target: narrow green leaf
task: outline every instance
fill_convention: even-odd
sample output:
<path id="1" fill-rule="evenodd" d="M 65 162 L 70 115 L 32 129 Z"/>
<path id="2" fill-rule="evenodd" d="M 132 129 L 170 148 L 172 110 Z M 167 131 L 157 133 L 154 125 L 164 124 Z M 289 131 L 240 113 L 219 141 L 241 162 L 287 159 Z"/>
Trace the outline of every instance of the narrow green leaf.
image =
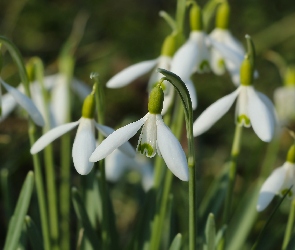
<path id="1" fill-rule="evenodd" d="M 1 191 L 4 202 L 5 216 L 6 219 L 5 222 L 8 223 L 8 218 L 10 218 L 12 214 L 13 210 L 12 210 L 10 186 L 9 177 L 9 170 L 6 168 L 2 168 L 4 169 L 1 169 L 0 173 Z"/>
<path id="2" fill-rule="evenodd" d="M 215 238 L 215 243 L 216 249 L 224 249 L 223 245 L 224 243 L 223 241 L 225 233 L 227 229 L 227 225 L 223 225 L 221 229 L 218 232 Z"/>
<path id="3" fill-rule="evenodd" d="M 244 196 L 241 201 L 240 205 L 237 210 L 229 225 L 228 232 L 229 230 L 227 249 L 232 250 L 241 249 L 256 219 L 258 214 L 256 210 L 256 207 L 259 191 L 261 187 L 261 181 L 259 181 L 249 188 Z"/>
<path id="4" fill-rule="evenodd" d="M 4 248 L 4 250 L 15 250 L 17 247 L 21 234 L 26 214 L 27 214 L 28 209 L 33 189 L 34 183 L 34 175 L 32 171 L 30 171 L 27 175 L 21 190 L 13 216 L 10 221 L 5 243 Z"/>
<path id="5" fill-rule="evenodd" d="M 206 236 L 207 250 L 214 250 L 215 248 L 215 238 L 216 234 L 215 229 L 215 224 L 214 215 L 211 213 L 210 213 L 207 220 L 205 234 Z"/>
<path id="6" fill-rule="evenodd" d="M 72 188 L 72 199 L 75 211 L 78 218 L 80 222 L 84 228 L 84 236 L 88 238 L 92 245 L 93 249 L 99 249 L 100 247 L 100 243 L 98 237 L 95 232 L 92 226 L 88 216 L 82 200 L 77 189 L 75 188 L 76 187 Z"/>
<path id="7" fill-rule="evenodd" d="M 33 221 L 30 217 L 31 216 L 26 216 L 25 219 L 26 232 L 28 235 L 30 243 L 33 249 L 34 250 L 42 250 L 44 249 L 43 244 L 42 238 L 41 234 Z"/>
<path id="8" fill-rule="evenodd" d="M 287 247 L 286 250 L 294 250 L 295 248 L 295 234 L 293 234 L 290 241 L 289 242 Z"/>
<path id="9" fill-rule="evenodd" d="M 181 246 L 182 239 L 182 235 L 179 233 L 178 233 L 173 240 L 170 246 L 169 250 L 180 250 Z"/>

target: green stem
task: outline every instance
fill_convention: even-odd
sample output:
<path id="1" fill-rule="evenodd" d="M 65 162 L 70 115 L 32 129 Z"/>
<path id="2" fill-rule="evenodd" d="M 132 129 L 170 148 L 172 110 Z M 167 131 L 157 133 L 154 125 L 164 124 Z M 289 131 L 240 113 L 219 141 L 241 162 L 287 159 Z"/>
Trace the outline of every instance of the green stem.
<path id="1" fill-rule="evenodd" d="M 229 167 L 228 181 L 227 192 L 225 201 L 225 205 L 223 217 L 223 222 L 224 224 L 228 224 L 231 211 L 231 207 L 232 197 L 234 186 L 235 181 L 237 164 L 237 160 L 240 150 L 242 131 L 243 127 L 241 126 L 237 123 L 236 126 L 234 138 L 232 147 L 230 164 Z"/>
<path id="2" fill-rule="evenodd" d="M 282 250 L 286 250 L 291 237 L 293 227 L 294 223 L 295 215 L 295 199 L 293 199 L 291 205 L 290 211 L 289 214 L 288 221 L 285 233 L 284 238 L 282 249 Z"/>
<path id="3" fill-rule="evenodd" d="M 51 245 L 50 238 L 48 221 L 47 212 L 47 207 L 45 199 L 45 195 L 43 183 L 44 183 L 42 176 L 39 154 L 34 154 L 33 156 L 32 154 L 33 160 L 34 169 L 35 177 L 35 183 L 36 187 L 39 206 L 40 211 L 41 223 L 42 230 L 44 243 L 44 249 L 47 250 L 51 250 Z M 35 126 L 33 122 L 29 120 L 29 132 L 30 144 L 33 145 L 36 140 L 35 133 Z"/>
<path id="4" fill-rule="evenodd" d="M 44 241 L 44 246 L 45 250 L 50 250 L 50 238 L 49 231 L 46 205 L 44 188 L 39 155 L 34 153 L 33 157 L 33 161 L 35 176 L 35 180 L 38 200 L 41 220 L 42 230 Z M 0 36 L 0 42 L 4 44 L 7 48 L 16 64 L 17 64 L 22 83 L 24 84 L 25 91 L 27 96 L 30 97 L 29 79 L 24 64 L 24 62 L 20 53 L 16 46 L 9 40 L 7 38 Z M 29 119 L 29 131 L 30 145 L 32 146 L 36 140 L 35 135 L 36 127 L 34 123 Z"/>

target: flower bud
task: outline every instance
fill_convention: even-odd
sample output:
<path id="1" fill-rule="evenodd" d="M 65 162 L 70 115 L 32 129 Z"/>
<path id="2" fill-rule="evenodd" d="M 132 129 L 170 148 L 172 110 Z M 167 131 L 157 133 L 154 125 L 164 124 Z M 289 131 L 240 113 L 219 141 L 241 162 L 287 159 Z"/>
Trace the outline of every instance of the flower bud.
<path id="1" fill-rule="evenodd" d="M 162 89 L 160 85 L 161 84 L 157 84 L 152 90 L 150 93 L 149 99 L 148 106 L 149 113 L 154 114 L 161 114 L 161 112 L 163 108 L 164 94 Z"/>
<path id="2" fill-rule="evenodd" d="M 216 18 L 216 27 L 222 29 L 228 29 L 229 18 L 230 14 L 230 7 L 228 3 L 227 2 L 223 2 L 225 3 L 220 4 L 217 11 Z"/>

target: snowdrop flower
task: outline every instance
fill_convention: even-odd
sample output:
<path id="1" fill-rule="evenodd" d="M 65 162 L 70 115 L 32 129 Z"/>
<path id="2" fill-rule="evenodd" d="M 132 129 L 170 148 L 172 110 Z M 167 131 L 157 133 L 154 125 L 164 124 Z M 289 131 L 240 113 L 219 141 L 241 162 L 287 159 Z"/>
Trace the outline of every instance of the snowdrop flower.
<path id="1" fill-rule="evenodd" d="M 136 150 L 149 157 L 155 156 L 156 152 L 162 156 L 167 166 L 175 176 L 184 181 L 188 181 L 188 167 L 185 154 L 178 140 L 174 136 L 168 127 L 164 123 L 161 114 L 163 104 L 164 94 L 159 84 L 154 87 L 150 94 L 148 106 L 149 111 L 144 117 L 137 121 L 127 125 L 117 130 L 107 137 L 95 150 L 89 159 L 92 163 L 103 159 L 110 154 L 117 148 L 134 136 L 143 125 L 143 127 Z"/>
<path id="2" fill-rule="evenodd" d="M 216 27 L 209 35 L 210 40 L 213 46 L 211 46 L 210 53 L 211 68 L 214 73 L 218 75 L 224 74 L 226 68 L 232 76 L 232 80 L 236 86 L 240 84 L 239 76 L 239 72 L 241 64 L 243 60 L 243 55 L 245 54 L 245 50 L 242 45 L 237 39 L 233 37 L 231 33 L 228 29 L 229 16 L 230 8 L 227 2 L 220 4 L 220 5 L 217 11 L 216 20 Z"/>
<path id="3" fill-rule="evenodd" d="M 1 90 L 0 93 L 0 108 L 2 112 L 0 114 L 1 114 L 0 121 L 6 116 L 7 111 L 8 111 L 17 104 L 18 104 L 27 111 L 29 115 L 34 122 L 36 124 L 40 126 L 44 126 L 44 121 L 42 116 L 40 112 L 35 105 L 31 99 L 17 89 L 11 86 L 6 83 L 0 78 L 0 91 L 1 89 L 1 85 L 7 90 L 8 94 L 7 94 L 2 97 L 1 94 Z"/>
<path id="4" fill-rule="evenodd" d="M 229 110 L 236 98 L 237 99 L 236 112 L 236 122 L 242 126 L 249 127 L 252 125 L 254 131 L 261 140 L 267 142 L 271 141 L 274 133 L 275 123 L 275 114 L 273 105 L 269 99 L 263 94 L 255 90 L 252 84 L 252 76 L 253 76 L 251 63 L 247 57 L 243 62 L 241 68 L 241 85 L 232 93 L 220 99 L 208 107 L 198 118 L 194 123 L 193 128 L 194 136 L 197 136 L 205 132 Z"/>
<path id="5" fill-rule="evenodd" d="M 284 75 L 284 86 L 282 87 L 277 88 L 274 92 L 274 100 L 276 108 L 281 125 L 285 125 L 289 123 L 290 122 L 295 121 L 295 70 L 295 66 L 287 68 L 287 69 Z"/>
<path id="6" fill-rule="evenodd" d="M 143 189 L 147 192 L 153 185 L 153 169 L 151 163 L 144 157 L 140 154 L 136 154 L 135 159 L 134 157 L 130 157 L 119 150 L 115 149 L 113 153 L 106 157 L 105 162 L 105 168 L 107 181 L 116 182 L 122 177 L 125 172 L 129 171 L 133 171 L 138 172 L 141 176 L 141 181 Z"/>
<path id="7" fill-rule="evenodd" d="M 49 131 L 39 138 L 34 144 L 31 149 L 31 154 L 35 154 L 42 150 L 49 144 L 53 141 L 67 132 L 78 126 L 78 128 L 74 142 L 72 150 L 72 154 L 74 165 L 78 173 L 82 175 L 86 175 L 91 171 L 93 167 L 93 163 L 88 160 L 90 156 L 94 150 L 96 146 L 95 133 L 95 128 L 105 136 L 107 136 L 113 132 L 114 130 L 106 126 L 101 125 L 95 122 L 94 118 L 94 92 L 85 99 L 83 106 L 82 113 L 82 117 L 78 121 L 64 124 L 54 128 Z M 136 154 L 130 144 L 123 144 L 120 149 L 132 157 Z"/>
<path id="8" fill-rule="evenodd" d="M 289 150 L 287 157 L 287 161 L 280 167 L 274 170 L 264 183 L 261 188 L 256 208 L 259 212 L 264 210 L 269 204 L 277 193 L 279 195 L 284 195 L 291 187 L 291 189 L 287 197 L 294 199 L 295 197 L 295 144 Z"/>
<path id="9" fill-rule="evenodd" d="M 60 73 L 59 74 L 51 75 L 44 77 L 44 87 L 51 92 L 51 98 L 49 110 L 50 114 L 51 122 L 51 128 L 65 123 L 65 119 L 68 106 L 69 97 L 67 92 L 66 76 Z M 40 85 L 37 81 L 33 81 L 30 85 L 31 94 L 33 102 L 39 109 L 43 117 L 47 118 L 46 113 L 46 108 L 42 93 L 42 89 Z M 2 104 L 2 115 L 0 118 L 0 122 L 4 120 L 16 107 L 17 103 L 9 92 L 3 95 Z M 84 83 L 74 78 L 73 78 L 70 84 L 70 87 L 74 93 L 76 93 L 81 100 L 83 100 L 91 93 L 91 89 Z M 24 93 L 24 88 L 22 84 L 20 84 L 17 89 L 22 93 Z M 44 122 L 48 124 L 48 120 Z"/>

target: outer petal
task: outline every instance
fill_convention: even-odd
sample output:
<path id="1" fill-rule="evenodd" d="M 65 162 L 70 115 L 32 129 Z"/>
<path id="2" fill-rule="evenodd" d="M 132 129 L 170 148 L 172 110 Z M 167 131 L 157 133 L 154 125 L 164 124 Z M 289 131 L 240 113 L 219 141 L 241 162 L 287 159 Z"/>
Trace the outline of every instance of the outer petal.
<path id="1" fill-rule="evenodd" d="M 265 209 L 271 201 L 275 195 L 277 193 L 278 193 L 282 186 L 284 182 L 286 174 L 287 169 L 282 166 L 274 170 L 270 176 L 267 179 L 262 186 L 259 196 L 256 208 L 259 212 Z"/>
<path id="2" fill-rule="evenodd" d="M 37 153 L 43 149 L 49 144 L 57 138 L 69 131 L 75 127 L 80 123 L 80 120 L 78 121 L 61 125 L 49 131 L 42 136 L 35 142 L 30 151 L 32 153 L 30 154 L 34 154 Z"/>
<path id="3" fill-rule="evenodd" d="M 232 93 L 220 99 L 208 107 L 198 118 L 194 123 L 193 128 L 194 136 L 197 136 L 203 133 L 209 129 L 210 129 L 212 125 L 224 115 L 229 109 L 231 107 L 237 96 L 239 94 L 240 88 L 239 88 Z"/>
<path id="4" fill-rule="evenodd" d="M 51 109 L 53 115 L 54 121 L 52 122 L 56 125 L 60 125 L 65 123 L 66 122 L 66 118 L 70 108 L 69 105 L 69 91 L 67 83 L 67 80 L 65 75 L 59 74 L 57 78 L 56 76 L 56 81 L 54 86 L 52 90 Z"/>
<path id="5" fill-rule="evenodd" d="M 107 83 L 106 86 L 110 88 L 119 88 L 127 85 L 142 75 L 148 72 L 154 67 L 155 67 L 158 61 L 158 59 L 153 59 L 155 60 L 144 61 L 133 65 L 123 70 L 110 79 Z"/>
<path id="6" fill-rule="evenodd" d="M 191 76 L 196 65 L 197 60 L 198 56 L 198 48 L 197 43 L 193 40 L 192 35 L 191 35 L 189 39 L 183 46 L 178 49 L 174 56 L 172 60 L 171 67 L 171 71 L 179 76 L 180 78 L 187 79 Z"/>
<path id="7" fill-rule="evenodd" d="M 10 93 L 7 93 L 2 96 L 2 112 L 0 116 L 0 122 L 4 120 L 13 110 L 16 107 L 17 103 L 13 97 Z"/>
<path id="8" fill-rule="evenodd" d="M 41 114 L 32 101 L 32 100 L 15 88 L 14 88 L 7 84 L 1 79 L 0 80 L 2 84 L 9 93 L 13 96 L 17 103 L 25 109 L 28 113 L 32 119 L 36 124 L 40 126 L 44 126 L 44 122 L 43 118 Z"/>
<path id="9" fill-rule="evenodd" d="M 80 124 L 77 131 L 72 150 L 72 154 L 74 165 L 76 169 L 79 174 L 84 175 L 88 174 L 92 169 L 94 164 L 93 162 L 89 162 L 89 158 L 92 153 L 95 149 L 96 145 L 96 143 L 94 135 L 94 123 L 93 119 L 85 118 L 81 118 L 80 120 Z"/>
<path id="10" fill-rule="evenodd" d="M 263 100 L 265 98 L 260 98 L 260 96 L 255 92 L 254 88 L 250 86 L 247 90 L 249 103 L 248 110 L 250 119 L 253 129 L 259 138 L 263 141 L 268 142 L 272 139 L 274 132 L 275 123 L 273 110 L 270 110 L 266 104 Z"/>
<path id="11" fill-rule="evenodd" d="M 189 92 L 192 103 L 192 108 L 195 110 L 197 107 L 197 96 L 195 87 L 193 83 L 190 79 L 188 79 L 184 81 Z"/>
<path id="12" fill-rule="evenodd" d="M 160 150 L 162 156 L 167 166 L 172 172 L 175 176 L 184 181 L 188 181 L 189 176 L 188 173 L 188 169 L 187 160 L 184 152 L 179 142 L 170 130 L 164 123 L 162 119 L 161 115 L 157 115 L 157 134 L 158 146 Z"/>
<path id="13" fill-rule="evenodd" d="M 120 150 L 125 154 L 131 157 L 135 157 L 136 153 L 134 149 L 129 142 L 126 142 L 120 146 L 119 149 Z M 106 137 L 113 133 L 114 131 L 115 130 L 107 126 L 101 125 L 97 123 L 95 123 L 95 127 Z"/>
<path id="14" fill-rule="evenodd" d="M 114 151 L 117 148 L 134 136 L 147 119 L 147 115 L 141 119 L 137 121 L 127 125 L 117 130 L 107 137 L 95 150 L 92 154 L 89 160 L 92 162 L 95 162 L 100 160 L 104 158 Z"/>

